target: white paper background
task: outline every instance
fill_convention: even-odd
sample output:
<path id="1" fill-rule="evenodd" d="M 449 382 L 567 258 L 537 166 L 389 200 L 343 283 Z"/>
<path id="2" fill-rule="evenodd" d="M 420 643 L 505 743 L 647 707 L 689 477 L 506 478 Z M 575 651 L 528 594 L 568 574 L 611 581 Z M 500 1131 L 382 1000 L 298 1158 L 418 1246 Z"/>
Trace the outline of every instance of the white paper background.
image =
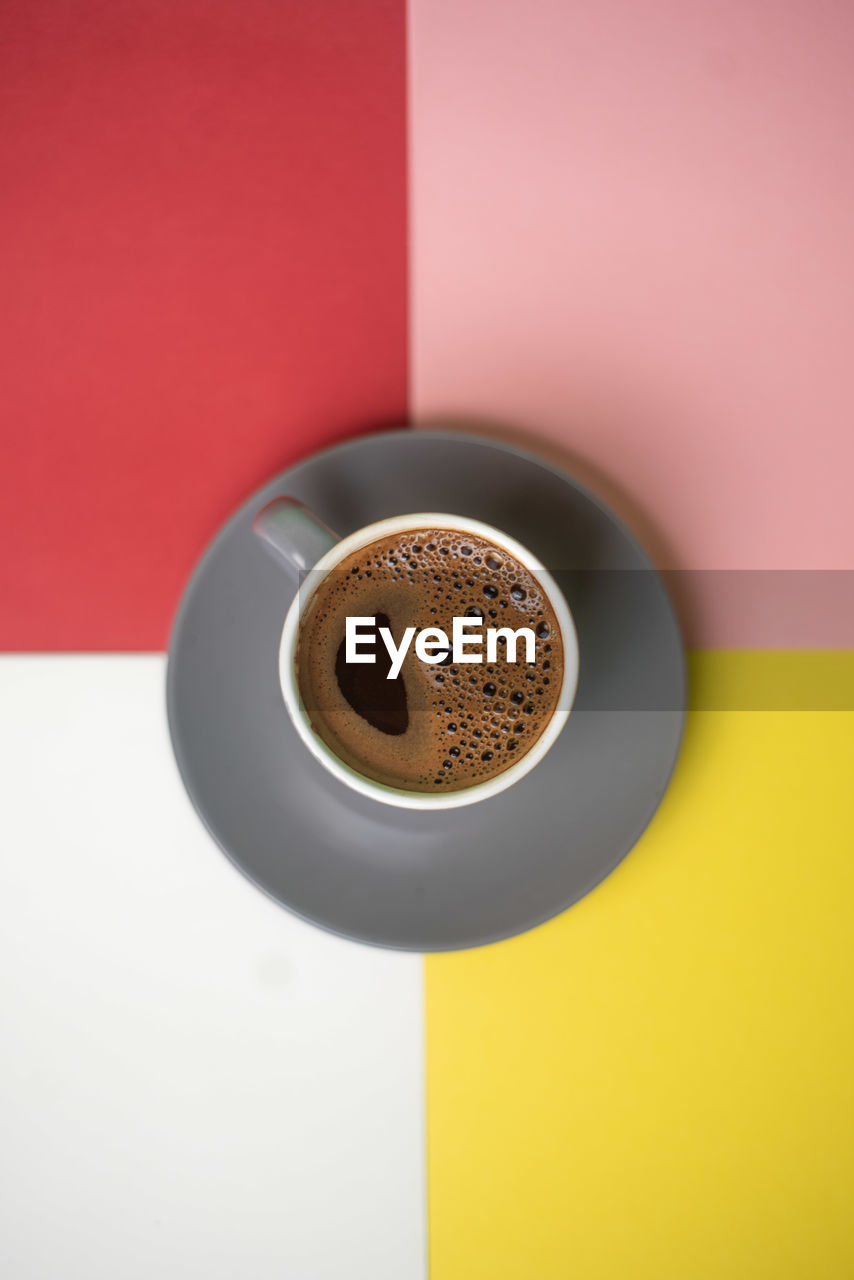
<path id="1" fill-rule="evenodd" d="M 164 706 L 164 663 L 161 656 L 4 657 L 0 659 L 0 1272 L 8 1280 L 172 1277 L 415 1280 L 425 1274 L 422 959 L 349 944 L 298 921 L 245 881 L 209 839 L 183 791 L 169 745 Z"/>

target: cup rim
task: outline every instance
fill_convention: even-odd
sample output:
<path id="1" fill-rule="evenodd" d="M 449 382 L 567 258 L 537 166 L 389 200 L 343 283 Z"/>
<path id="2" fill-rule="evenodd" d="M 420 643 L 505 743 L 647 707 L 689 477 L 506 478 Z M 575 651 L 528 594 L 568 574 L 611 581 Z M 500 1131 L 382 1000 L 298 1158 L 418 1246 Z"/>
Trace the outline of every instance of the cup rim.
<path id="1" fill-rule="evenodd" d="M 526 775 L 543 759 L 562 731 L 570 714 L 577 689 L 579 666 L 578 639 L 572 615 L 562 591 L 539 559 L 517 540 L 492 525 L 473 518 L 433 512 L 422 512 L 395 516 L 372 522 L 335 543 L 308 572 L 320 575 L 303 600 L 299 588 L 287 610 L 279 647 L 279 676 L 284 701 L 298 735 L 313 756 L 346 786 L 374 800 L 397 807 L 427 811 L 450 810 L 479 802 L 508 789 Z M 489 538 L 535 574 L 544 586 L 561 631 L 564 654 L 563 678 L 555 711 L 535 743 L 518 762 L 490 778 L 458 791 L 442 793 L 410 791 L 378 782 L 343 762 L 315 731 L 303 706 L 296 671 L 296 651 L 301 619 L 327 574 L 351 553 L 381 537 L 420 527 L 460 532 Z"/>

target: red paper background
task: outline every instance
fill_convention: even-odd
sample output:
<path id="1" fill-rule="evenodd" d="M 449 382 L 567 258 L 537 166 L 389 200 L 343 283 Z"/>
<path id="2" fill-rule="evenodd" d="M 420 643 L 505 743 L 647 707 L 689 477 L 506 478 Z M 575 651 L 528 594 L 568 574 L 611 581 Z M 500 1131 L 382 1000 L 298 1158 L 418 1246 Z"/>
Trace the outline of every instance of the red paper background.
<path id="1" fill-rule="evenodd" d="M 2 364 L 3 464 L 0 476 L 0 649 L 162 649 L 180 592 L 198 554 L 224 518 L 251 490 L 292 459 L 359 429 L 403 422 L 406 406 L 405 8 L 396 0 L 109 0 L 8 0 L 0 9 L 0 170 L 6 195 L 0 208 L 0 360 Z"/>

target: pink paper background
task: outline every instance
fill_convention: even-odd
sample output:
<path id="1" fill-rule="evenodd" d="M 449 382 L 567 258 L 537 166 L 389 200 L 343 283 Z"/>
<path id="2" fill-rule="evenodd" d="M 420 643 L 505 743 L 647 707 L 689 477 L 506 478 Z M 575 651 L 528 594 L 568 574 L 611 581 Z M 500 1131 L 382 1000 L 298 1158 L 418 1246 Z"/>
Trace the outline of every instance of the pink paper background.
<path id="1" fill-rule="evenodd" d="M 854 567 L 854 508 L 850 500 L 854 447 L 854 251 L 854 7 L 844 3 L 717 3 L 677 0 L 572 0 L 431 0 L 410 5 L 411 391 L 416 418 L 469 416 L 535 433 L 624 509 L 663 565 L 687 569 L 808 569 Z M 704 619 L 694 641 L 737 644 L 852 643 L 851 608 L 831 591 L 818 616 L 799 604 L 825 588 L 794 575 L 776 607 L 765 601 L 754 618 L 723 576 L 696 578 L 694 613 Z"/>

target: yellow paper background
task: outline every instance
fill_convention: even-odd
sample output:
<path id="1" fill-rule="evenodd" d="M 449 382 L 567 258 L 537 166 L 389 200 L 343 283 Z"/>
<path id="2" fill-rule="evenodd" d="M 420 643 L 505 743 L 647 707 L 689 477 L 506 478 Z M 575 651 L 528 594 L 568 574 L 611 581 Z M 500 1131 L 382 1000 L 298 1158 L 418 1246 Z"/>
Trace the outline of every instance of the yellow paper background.
<path id="1" fill-rule="evenodd" d="M 592 894 L 556 920 L 519 938 L 485 948 L 426 959 L 430 1280 L 837 1280 L 854 1275 L 854 717 L 851 711 L 694 710 L 670 790 L 651 826 L 626 861 Z M 714 704 L 714 688 L 750 689 L 752 678 L 773 663 L 777 680 L 797 684 L 802 705 L 836 706 L 834 690 L 854 669 L 837 655 L 717 653 L 692 655 L 692 679 L 700 707 Z"/>

